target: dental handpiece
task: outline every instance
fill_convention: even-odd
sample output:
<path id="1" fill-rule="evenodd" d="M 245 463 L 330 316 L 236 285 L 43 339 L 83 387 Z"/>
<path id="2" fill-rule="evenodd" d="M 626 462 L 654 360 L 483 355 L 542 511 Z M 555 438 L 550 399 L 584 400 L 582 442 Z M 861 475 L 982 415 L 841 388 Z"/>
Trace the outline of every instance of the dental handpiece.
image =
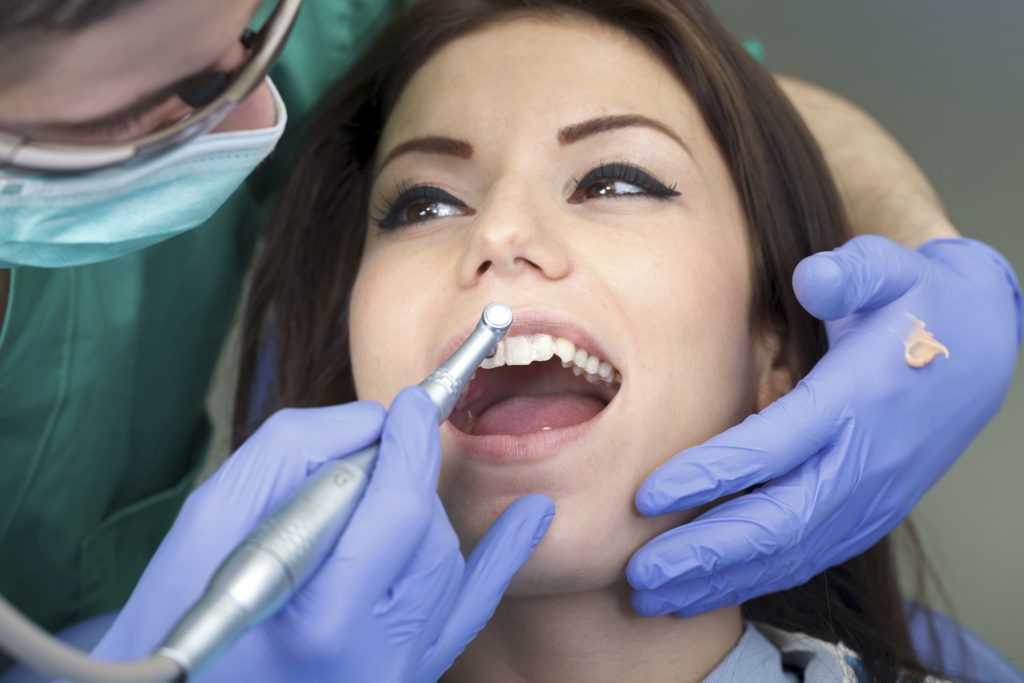
<path id="1" fill-rule="evenodd" d="M 380 447 L 377 443 L 321 467 L 287 502 L 249 534 L 218 568 L 202 596 L 182 618 L 155 653 L 173 660 L 183 669 L 186 677 L 194 676 L 246 630 L 257 625 L 276 613 L 319 567 L 343 533 L 365 490 Z M 502 303 L 492 303 L 485 307 L 479 323 L 466 340 L 443 364 L 421 383 L 435 405 L 439 425 L 448 418 L 480 363 L 494 351 L 496 345 L 506 334 L 512 322 L 512 310 Z"/>

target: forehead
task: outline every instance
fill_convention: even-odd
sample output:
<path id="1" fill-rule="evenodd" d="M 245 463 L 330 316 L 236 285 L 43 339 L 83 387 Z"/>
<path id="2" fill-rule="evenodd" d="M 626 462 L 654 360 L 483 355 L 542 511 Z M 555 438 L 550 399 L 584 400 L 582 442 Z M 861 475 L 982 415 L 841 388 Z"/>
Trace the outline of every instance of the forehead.
<path id="1" fill-rule="evenodd" d="M 259 0 L 141 0 L 112 16 L 73 32 L 39 35 L 37 39 L 20 41 L 26 47 L 0 71 L 0 121 L 30 123 L 41 118 L 72 122 L 97 118 L 131 105 L 141 97 L 209 66 L 233 46 L 259 4 Z M 28 75 L 20 78 L 18 71 Z"/>
<path id="2" fill-rule="evenodd" d="M 558 127 L 605 114 L 640 113 L 685 130 L 701 124 L 698 109 L 677 77 L 643 44 L 623 31 L 583 18 L 537 18 L 527 17 L 493 24 L 451 42 L 431 57 L 413 77 L 399 99 L 384 131 L 383 150 L 404 139 L 427 133 L 457 132 L 466 139 L 509 138 L 553 134 Z"/>

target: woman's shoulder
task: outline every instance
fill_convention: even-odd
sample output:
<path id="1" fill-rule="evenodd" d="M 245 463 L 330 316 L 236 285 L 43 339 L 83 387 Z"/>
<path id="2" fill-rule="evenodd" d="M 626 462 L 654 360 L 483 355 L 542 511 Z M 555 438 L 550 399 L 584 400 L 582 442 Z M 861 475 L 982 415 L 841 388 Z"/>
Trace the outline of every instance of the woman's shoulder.
<path id="1" fill-rule="evenodd" d="M 762 623 L 751 623 L 747 626 L 756 630 L 778 650 L 784 667 L 793 667 L 799 670 L 805 683 L 816 683 L 820 681 L 833 681 L 845 683 L 869 683 L 869 679 L 858 655 L 843 643 L 832 643 L 799 632 L 790 632 Z M 943 683 L 946 679 L 929 676 L 924 679 L 924 683 Z"/>
<path id="2" fill-rule="evenodd" d="M 747 622 L 739 643 L 705 680 L 705 683 L 722 683 L 739 680 L 757 680 L 766 683 L 868 683 L 869 679 L 856 652 L 841 643 L 832 643 L 801 633 L 785 631 L 763 623 Z M 924 683 L 941 683 L 944 679 L 928 677 Z"/>

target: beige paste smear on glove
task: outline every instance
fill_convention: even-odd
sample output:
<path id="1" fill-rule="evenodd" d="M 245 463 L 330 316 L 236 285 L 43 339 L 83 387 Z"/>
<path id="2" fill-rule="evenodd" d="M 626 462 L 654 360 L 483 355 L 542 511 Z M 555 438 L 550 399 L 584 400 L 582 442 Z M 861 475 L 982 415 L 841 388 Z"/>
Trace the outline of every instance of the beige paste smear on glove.
<path id="1" fill-rule="evenodd" d="M 912 315 L 908 315 L 913 324 L 913 328 L 904 340 L 905 354 L 905 360 L 910 367 L 921 368 L 931 363 L 937 355 L 941 353 L 948 359 L 950 354 L 947 348 L 935 339 L 934 335 L 925 329 L 925 323 Z"/>

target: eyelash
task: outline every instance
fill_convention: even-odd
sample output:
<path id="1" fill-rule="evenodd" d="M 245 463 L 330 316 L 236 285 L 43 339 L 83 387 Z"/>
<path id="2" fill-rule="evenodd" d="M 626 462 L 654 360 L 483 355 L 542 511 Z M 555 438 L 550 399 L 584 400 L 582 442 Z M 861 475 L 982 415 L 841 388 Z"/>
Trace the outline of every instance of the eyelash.
<path id="1" fill-rule="evenodd" d="M 643 196 L 663 201 L 679 195 L 674 186 L 666 186 L 644 169 L 626 162 L 603 162 L 586 173 L 581 180 L 573 179 L 575 188 L 568 201 L 574 204 L 580 204 L 585 200 L 582 194 L 601 181 L 622 182 L 639 187 L 643 192 L 601 198 L 606 199 L 619 199 L 631 196 Z M 402 222 L 402 213 L 409 210 L 416 202 L 447 203 L 467 211 L 463 215 L 476 213 L 461 200 L 436 186 L 426 185 L 411 186 L 403 180 L 396 187 L 390 198 L 384 198 L 376 209 L 376 216 L 373 220 L 381 230 L 392 230 L 432 220 L 412 221 Z"/>

